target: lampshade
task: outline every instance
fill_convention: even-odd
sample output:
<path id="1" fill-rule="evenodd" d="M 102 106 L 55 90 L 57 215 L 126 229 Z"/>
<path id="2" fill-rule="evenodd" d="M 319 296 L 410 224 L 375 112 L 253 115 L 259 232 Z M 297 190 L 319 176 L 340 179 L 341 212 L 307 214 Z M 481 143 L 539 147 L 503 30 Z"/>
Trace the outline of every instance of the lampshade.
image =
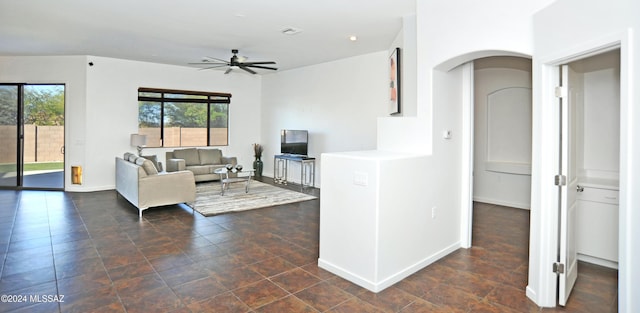
<path id="1" fill-rule="evenodd" d="M 138 147 L 146 145 L 147 137 L 146 135 L 135 134 L 131 134 L 130 141 L 130 145 L 133 146 Z"/>

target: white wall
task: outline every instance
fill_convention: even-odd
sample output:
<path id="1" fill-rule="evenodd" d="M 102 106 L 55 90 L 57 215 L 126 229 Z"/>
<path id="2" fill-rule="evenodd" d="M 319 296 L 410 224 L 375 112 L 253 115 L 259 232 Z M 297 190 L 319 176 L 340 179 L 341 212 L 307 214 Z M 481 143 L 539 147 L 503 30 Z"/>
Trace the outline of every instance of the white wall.
<path id="1" fill-rule="evenodd" d="M 434 216 L 430 204 L 422 200 L 438 192 L 438 188 L 429 185 L 423 174 L 431 171 L 429 157 L 422 155 L 414 155 L 373 150 L 365 151 L 322 154 L 325 176 L 322 185 L 322 194 L 320 216 L 320 243 L 319 266 L 372 291 L 379 292 L 458 248 L 456 229 L 450 229 L 451 213 L 436 209 Z M 402 183 L 415 180 L 421 183 Z M 448 240 L 433 240 L 440 237 Z"/>
<path id="2" fill-rule="evenodd" d="M 280 153 L 280 129 L 305 129 L 309 131 L 309 155 L 316 158 L 316 187 L 321 185 L 321 165 L 320 154 L 328 152 L 370 150 L 376 148 L 377 117 L 387 114 L 388 64 L 388 53 L 384 51 L 326 63 L 280 72 L 263 76 L 262 95 L 262 123 L 260 141 L 266 148 L 263 155 L 264 169 L 263 176 L 273 176 L 273 156 Z M 289 179 L 299 184 L 298 167 L 293 162 L 289 171 Z"/>
<path id="3" fill-rule="evenodd" d="M 228 147 L 220 147 L 225 155 L 237 156 L 242 165 L 251 166 L 253 159 L 252 143 L 265 144 L 264 175 L 271 176 L 273 172 L 273 155 L 279 152 L 279 131 L 283 128 L 297 128 L 310 130 L 310 155 L 318 157 L 316 185 L 320 185 L 320 153 L 340 151 L 367 150 L 375 148 L 377 135 L 377 118 L 386 114 L 388 69 L 388 53 L 384 51 L 264 76 L 235 73 L 224 75 L 222 71 L 201 71 L 191 68 L 92 56 L 58 57 L 0 57 L 0 82 L 66 83 L 66 169 L 69 173 L 71 165 L 83 166 L 83 185 L 71 185 L 69 175 L 65 177 L 67 191 L 89 191 L 111 189 L 115 187 L 113 158 L 127 151 L 135 152 L 135 148 L 129 146 L 129 135 L 137 132 L 137 88 L 142 87 L 225 92 L 232 93 L 230 108 L 230 141 Z M 165 148 L 145 148 L 144 154 L 156 154 L 164 162 Z M 291 175 L 292 180 L 297 181 L 297 175 Z M 87 66 L 90 60 L 94 66 Z"/>
<path id="4" fill-rule="evenodd" d="M 230 137 L 229 146 L 221 147 L 224 155 L 237 156 L 239 163 L 249 167 L 253 160 L 252 144 L 260 140 L 260 104 L 261 78 L 257 75 L 231 74 L 225 75 L 220 71 L 202 71 L 192 68 L 91 56 L 75 57 L 0 57 L 0 80 L 4 82 L 33 82 L 66 83 L 66 117 L 65 121 L 66 145 L 65 165 L 68 173 L 71 165 L 83 165 L 83 185 L 71 185 L 67 176 L 66 191 L 89 191 L 111 189 L 115 188 L 115 156 L 120 156 L 126 151 L 135 152 L 135 148 L 129 145 L 129 135 L 137 132 L 137 88 L 144 87 L 220 92 L 232 93 L 229 113 Z M 144 149 L 144 154 L 156 154 L 164 161 L 164 152 L 171 149 Z M 88 66 L 89 61 L 93 62 L 94 66 Z"/>
<path id="5" fill-rule="evenodd" d="M 498 57 L 476 61 L 474 83 L 475 88 L 474 107 L 474 179 L 473 198 L 476 201 L 526 209 L 530 209 L 531 179 L 530 173 L 531 149 L 531 130 L 530 123 L 527 130 L 515 128 L 503 128 L 509 126 L 504 122 L 498 125 L 494 122 L 491 126 L 494 131 L 508 135 L 502 141 L 495 143 L 506 146 L 501 150 L 510 150 L 509 147 L 515 148 L 520 153 L 526 153 L 515 158 L 499 160 L 505 162 L 528 163 L 529 173 L 525 174 L 510 172 L 508 168 L 500 169 L 492 169 L 487 167 L 488 155 L 488 131 L 489 127 L 487 103 L 489 94 L 508 88 L 524 88 L 530 91 L 531 87 L 531 62 L 525 59 L 505 58 Z M 531 121 L 530 107 L 527 114 L 518 117 L 517 121 Z M 512 62 L 518 62 L 517 66 L 512 66 Z M 514 116 L 507 116 L 508 119 L 514 119 Z M 528 65 L 528 70 L 524 69 L 524 65 Z M 528 123 L 519 123 L 526 126 Z M 530 95 L 528 104 L 530 105 Z"/>
<path id="6" fill-rule="evenodd" d="M 434 101 L 443 104 L 435 107 L 433 113 L 435 118 L 433 122 L 433 157 L 429 159 L 434 163 L 430 167 L 434 171 L 422 173 L 427 183 L 419 182 L 433 189 L 434 199 L 423 199 L 427 207 L 436 207 L 439 217 L 439 222 L 442 226 L 442 230 L 437 237 L 438 242 L 448 245 L 461 242 L 460 230 L 462 226 L 460 222 L 461 210 L 461 196 L 462 132 L 462 109 L 463 67 L 458 67 L 448 72 L 436 70 L 433 74 L 434 79 L 433 94 Z M 447 139 L 443 136 L 446 131 L 451 132 L 451 138 Z"/>
<path id="7" fill-rule="evenodd" d="M 552 0 L 539 2 L 498 0 L 483 2 L 462 0 L 460 1 L 418 1 L 416 30 L 417 44 L 417 89 L 416 106 L 417 117 L 388 118 L 380 122 L 379 130 L 378 149 L 382 150 L 412 152 L 433 154 L 434 172 L 424 174 L 428 179 L 443 180 L 442 188 L 435 199 L 424 199 L 428 203 L 433 203 L 449 210 L 461 210 L 467 207 L 461 202 L 460 187 L 462 183 L 462 147 L 471 143 L 461 141 L 462 121 L 462 87 L 464 78 L 459 70 L 449 71 L 464 63 L 484 56 L 499 55 L 528 56 L 533 53 L 531 38 L 532 28 L 531 21 L 533 13 L 548 4 Z M 452 130 L 452 140 L 441 139 L 444 130 Z M 449 227 L 460 229 L 460 220 L 452 221 Z M 455 12 L 455 14 L 445 14 L 441 12 Z M 455 216 L 461 216 L 458 211 Z"/>
<path id="8" fill-rule="evenodd" d="M 620 111 L 621 121 L 620 181 L 619 286 L 619 312 L 640 312 L 640 301 L 634 293 L 640 280 L 640 269 L 635 265 L 640 264 L 640 241 L 634 239 L 640 237 L 640 210 L 640 193 L 633 192 L 640 189 L 640 166 L 634 160 L 640 159 L 640 113 L 637 95 L 634 91 L 640 90 L 640 63 L 638 59 L 637 44 L 640 40 L 640 17 L 640 2 L 627 0 L 600 1 L 560 0 L 534 15 L 534 43 L 537 59 L 534 59 L 533 164 L 534 171 L 532 177 L 532 197 L 529 275 L 527 295 L 541 305 L 550 306 L 555 305 L 555 292 L 549 287 L 555 284 L 555 275 L 546 270 L 554 258 L 557 250 L 552 226 L 557 218 L 554 207 L 555 195 L 554 186 L 549 186 L 548 177 L 554 174 L 554 146 L 542 143 L 553 142 L 554 134 L 550 125 L 554 117 L 552 83 L 554 66 L 571 61 L 577 57 L 619 44 L 621 51 Z"/>
<path id="9" fill-rule="evenodd" d="M 65 170 L 70 173 L 70 165 L 84 165 L 86 156 L 83 148 L 77 150 L 78 146 L 82 147 L 86 141 L 85 129 L 87 124 L 84 118 L 86 111 L 85 103 L 86 95 L 86 56 L 65 56 L 63 57 L 0 57 L 0 82 L 7 83 L 65 83 L 65 99 Z M 69 173 L 65 177 L 65 186 L 72 186 Z"/>
<path id="10" fill-rule="evenodd" d="M 378 128 L 377 149 L 386 151 L 431 154 L 431 129 L 428 121 L 423 117 L 418 117 L 417 99 L 419 91 L 422 87 L 418 83 L 419 70 L 418 66 L 417 45 L 419 41 L 417 33 L 417 15 L 403 17 L 403 26 L 397 37 L 389 47 L 390 51 L 396 47 L 400 47 L 402 52 L 401 69 L 401 114 L 393 116 L 383 116 L 378 119 Z"/>
<path id="11" fill-rule="evenodd" d="M 425 204 L 438 207 L 446 216 L 442 223 L 457 232 L 430 239 L 440 243 L 465 242 L 462 220 L 468 218 L 467 207 L 462 200 L 461 187 L 463 183 L 462 156 L 464 145 L 470 145 L 470 141 L 463 142 L 463 95 L 463 82 L 467 79 L 459 65 L 483 56 L 500 55 L 527 56 L 532 54 L 531 29 L 531 14 L 550 2 L 499 1 L 481 2 L 465 0 L 461 1 L 417 1 L 416 6 L 416 117 L 385 118 L 379 121 L 378 136 L 378 150 L 432 154 L 432 171 L 423 174 L 427 182 L 414 182 L 437 188 L 433 198 L 424 198 Z M 442 137 L 443 131 L 451 131 L 453 137 L 447 140 Z M 443 14 L 443 12 L 455 12 L 455 14 Z"/>
<path id="12" fill-rule="evenodd" d="M 531 21 L 533 13 L 548 4 L 552 0 L 542 2 L 497 0 L 479 2 L 470 0 L 454 1 L 417 1 L 416 24 L 416 70 L 416 117 L 387 118 L 380 121 L 378 132 L 378 149 L 383 150 L 433 154 L 430 159 L 432 171 L 424 174 L 426 182 L 414 182 L 436 188 L 433 198 L 424 198 L 426 205 L 436 206 L 446 217 L 441 221 L 446 228 L 456 231 L 452 233 L 446 232 L 436 238 L 429 238 L 443 244 L 457 242 L 465 246 L 466 221 L 469 217 L 467 204 L 462 202 L 467 196 L 461 194 L 461 188 L 464 180 L 462 171 L 463 165 L 462 153 L 471 143 L 471 139 L 464 137 L 462 119 L 464 115 L 463 104 L 468 101 L 463 94 L 463 88 L 469 79 L 460 65 L 481 57 L 497 55 L 528 56 L 533 54 L 531 38 L 532 28 Z M 452 131 L 451 139 L 443 139 L 443 131 Z M 443 12 L 456 12 L 450 15 Z"/>
<path id="13" fill-rule="evenodd" d="M 580 176 L 606 178 L 619 180 L 620 154 L 620 58 L 619 49 L 569 64 L 575 71 L 581 84 L 580 88 L 583 92 L 578 118 L 581 129 L 578 135 L 578 160 L 577 164 Z"/>
<path id="14" fill-rule="evenodd" d="M 463 97 L 456 98 L 451 95 L 457 91 L 461 92 L 466 79 L 462 74 L 452 73 L 448 75 L 448 71 L 466 62 L 486 56 L 520 56 L 529 57 L 534 54 L 533 29 L 533 14 L 554 1 L 525 1 L 493 0 L 487 1 L 460 0 L 456 1 L 416 1 L 417 29 L 417 92 L 416 103 L 417 118 L 388 119 L 380 123 L 379 131 L 378 149 L 389 150 L 401 148 L 409 151 L 433 153 L 433 171 L 424 175 L 438 183 L 444 180 L 441 188 L 434 195 L 434 199 L 425 199 L 425 203 L 433 203 L 447 209 L 467 210 L 466 204 L 462 203 L 460 191 L 463 181 L 461 170 L 464 166 L 461 162 L 462 147 L 471 143 L 442 141 L 441 135 L 443 130 L 461 127 Z M 458 229 L 468 215 L 463 212 L 458 220 L 450 221 L 449 227 Z M 416 142 L 399 147 L 394 139 L 399 133 L 404 133 L 401 143 Z M 453 140 L 460 138 L 458 133 L 453 131 Z M 449 240 L 445 238 L 438 238 L 439 241 Z"/>
<path id="15" fill-rule="evenodd" d="M 401 50 L 401 70 L 400 74 L 401 82 L 401 111 L 400 116 L 417 116 L 416 100 L 417 90 L 416 80 L 417 72 L 416 64 L 417 60 L 416 51 L 416 16 L 412 15 L 403 17 L 403 25 L 401 30 L 389 48 L 392 49 L 399 47 Z M 393 119 L 399 115 L 388 118 Z"/>

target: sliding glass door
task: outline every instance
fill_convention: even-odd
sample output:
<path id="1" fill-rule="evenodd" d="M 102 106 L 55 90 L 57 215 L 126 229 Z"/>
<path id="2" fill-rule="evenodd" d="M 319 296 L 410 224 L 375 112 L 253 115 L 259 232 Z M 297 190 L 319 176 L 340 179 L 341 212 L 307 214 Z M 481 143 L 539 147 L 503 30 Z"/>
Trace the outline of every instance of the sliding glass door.
<path id="1" fill-rule="evenodd" d="M 15 187 L 20 184 L 19 179 L 20 165 L 18 152 L 20 141 L 18 140 L 19 128 L 18 122 L 19 118 L 19 110 L 21 101 L 22 89 L 20 85 L 0 85 L 0 186 L 5 187 Z"/>
<path id="2" fill-rule="evenodd" d="M 39 189 L 62 190 L 64 185 L 64 84 L 5 84 L 0 86 L 0 187 L 24 189 Z"/>

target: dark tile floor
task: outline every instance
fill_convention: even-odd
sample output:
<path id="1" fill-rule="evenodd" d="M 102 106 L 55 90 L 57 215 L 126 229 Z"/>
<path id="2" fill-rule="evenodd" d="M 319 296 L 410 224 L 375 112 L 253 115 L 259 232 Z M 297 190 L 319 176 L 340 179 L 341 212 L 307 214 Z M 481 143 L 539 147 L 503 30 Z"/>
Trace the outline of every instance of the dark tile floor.
<path id="1" fill-rule="evenodd" d="M 140 221 L 135 209 L 113 191 L 76 193 L 0 190 L 0 294 L 12 296 L 2 298 L 0 312 L 404 312 L 616 312 L 617 272 L 581 263 L 579 280 L 567 308 L 541 310 L 526 298 L 524 291 L 527 279 L 528 211 L 483 204 L 476 205 L 474 221 L 474 249 L 459 250 L 378 294 L 372 293 L 317 267 L 318 247 L 319 200 L 206 218 L 181 205 L 150 209 Z"/>

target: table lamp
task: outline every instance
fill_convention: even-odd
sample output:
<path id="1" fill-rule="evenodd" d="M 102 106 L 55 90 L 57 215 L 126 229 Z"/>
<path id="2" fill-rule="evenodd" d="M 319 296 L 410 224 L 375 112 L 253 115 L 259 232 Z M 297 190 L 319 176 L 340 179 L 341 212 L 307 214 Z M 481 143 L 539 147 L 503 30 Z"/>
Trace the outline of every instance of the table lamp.
<path id="1" fill-rule="evenodd" d="M 139 156 L 141 156 L 141 151 L 142 153 L 143 146 L 145 146 L 147 141 L 147 136 L 145 135 L 135 134 L 131 134 L 130 139 L 130 145 L 133 146 L 137 147 L 138 155 Z"/>

